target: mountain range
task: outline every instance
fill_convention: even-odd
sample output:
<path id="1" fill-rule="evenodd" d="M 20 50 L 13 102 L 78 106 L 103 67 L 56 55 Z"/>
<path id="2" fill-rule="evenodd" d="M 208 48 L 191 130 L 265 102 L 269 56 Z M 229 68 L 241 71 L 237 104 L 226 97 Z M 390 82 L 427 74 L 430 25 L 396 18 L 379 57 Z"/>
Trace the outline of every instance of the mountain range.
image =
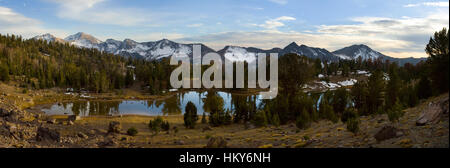
<path id="1" fill-rule="evenodd" d="M 248 62 L 256 60 L 255 53 L 279 53 L 280 56 L 289 53 L 295 53 L 300 55 L 304 55 L 310 58 L 318 58 L 324 61 L 333 61 L 357 59 L 360 57 L 364 60 L 370 59 L 374 60 L 379 58 L 383 60 L 388 60 L 392 62 L 397 62 L 401 65 L 408 63 L 415 64 L 427 58 L 396 58 L 388 56 L 374 50 L 367 46 L 362 44 L 358 45 L 354 45 L 331 52 L 325 49 L 321 48 L 310 47 L 305 45 L 299 45 L 294 42 L 283 48 L 275 48 L 268 50 L 261 49 L 253 47 L 227 46 L 218 51 L 212 49 L 201 43 L 196 44 L 201 45 L 202 55 L 206 54 L 210 52 L 216 52 L 224 58 L 233 61 L 246 61 Z M 167 39 L 163 39 L 158 41 L 148 42 L 137 42 L 131 39 L 127 39 L 120 41 L 112 39 L 108 39 L 104 42 L 91 35 L 81 32 L 80 32 L 62 39 L 49 34 L 39 35 L 32 39 L 45 40 L 48 42 L 57 42 L 68 43 L 80 47 L 89 48 L 93 48 L 110 53 L 121 55 L 127 57 L 135 57 L 147 60 L 157 60 L 174 55 L 186 55 L 192 58 L 193 44 L 183 44 L 174 42 Z"/>

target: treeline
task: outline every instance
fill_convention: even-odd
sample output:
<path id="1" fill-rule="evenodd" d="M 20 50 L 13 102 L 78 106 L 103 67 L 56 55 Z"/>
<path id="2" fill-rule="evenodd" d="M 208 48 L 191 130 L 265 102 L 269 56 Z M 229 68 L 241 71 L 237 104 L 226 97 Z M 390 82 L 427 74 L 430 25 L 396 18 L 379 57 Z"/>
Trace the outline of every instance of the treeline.
<path id="1" fill-rule="evenodd" d="M 76 90 L 83 90 L 95 92 L 107 92 L 116 89 L 122 89 L 131 86 L 136 82 L 152 93 L 159 93 L 163 90 L 169 88 L 168 77 L 174 67 L 169 65 L 169 60 L 165 59 L 158 61 L 145 61 L 141 59 L 128 58 L 99 51 L 95 49 L 79 48 L 72 45 L 55 42 L 50 42 L 32 39 L 24 40 L 20 36 L 10 35 L 0 35 L 0 80 L 6 82 L 13 80 L 20 82 L 21 86 L 33 89 L 40 89 L 56 87 L 69 88 L 73 88 Z"/>

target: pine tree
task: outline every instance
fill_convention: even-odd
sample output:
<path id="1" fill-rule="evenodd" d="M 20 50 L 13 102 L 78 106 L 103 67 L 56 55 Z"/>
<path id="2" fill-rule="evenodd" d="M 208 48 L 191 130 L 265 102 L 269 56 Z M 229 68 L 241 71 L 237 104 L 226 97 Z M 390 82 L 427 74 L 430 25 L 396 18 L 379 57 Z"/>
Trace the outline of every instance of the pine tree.
<path id="1" fill-rule="evenodd" d="M 190 101 L 189 101 L 186 106 L 185 108 L 184 119 L 184 124 L 186 128 L 190 128 L 191 129 L 195 128 L 196 123 L 198 119 L 197 110 L 197 109 L 194 104 Z"/>
<path id="2" fill-rule="evenodd" d="M 429 57 L 429 61 L 431 65 L 431 76 L 433 88 L 436 88 L 437 93 L 443 93 L 449 91 L 449 39 L 450 41 L 449 35 L 449 31 L 444 27 L 441 31 L 435 32 L 433 37 L 430 37 L 429 43 L 427 45 L 425 50 Z"/>

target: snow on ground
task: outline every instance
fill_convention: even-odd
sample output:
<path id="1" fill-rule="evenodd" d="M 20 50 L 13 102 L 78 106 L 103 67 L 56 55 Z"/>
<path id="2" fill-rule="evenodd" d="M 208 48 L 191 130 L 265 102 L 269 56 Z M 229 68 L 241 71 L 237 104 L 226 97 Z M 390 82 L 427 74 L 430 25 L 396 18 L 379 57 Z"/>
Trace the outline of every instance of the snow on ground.
<path id="1" fill-rule="evenodd" d="M 352 58 L 346 55 L 340 54 L 334 54 L 337 56 L 342 59 L 347 60 L 352 60 Z"/>
<path id="2" fill-rule="evenodd" d="M 319 78 L 323 78 L 325 76 L 323 74 L 319 74 L 318 77 Z"/>
<path id="3" fill-rule="evenodd" d="M 349 80 L 341 81 L 336 83 L 323 81 L 318 81 L 314 82 L 319 85 L 316 87 L 317 86 L 304 85 L 303 88 L 308 89 L 315 90 L 313 89 L 320 88 L 325 89 L 329 89 L 333 90 L 341 87 L 352 86 L 358 81 L 355 79 L 347 79 Z"/>
<path id="4" fill-rule="evenodd" d="M 362 70 L 357 70 L 356 74 L 360 75 L 364 74 L 368 74 L 369 72 Z"/>
<path id="5" fill-rule="evenodd" d="M 356 79 L 350 79 L 348 80 L 343 81 L 337 83 L 340 85 L 343 86 L 350 86 L 354 85 L 357 81 Z"/>

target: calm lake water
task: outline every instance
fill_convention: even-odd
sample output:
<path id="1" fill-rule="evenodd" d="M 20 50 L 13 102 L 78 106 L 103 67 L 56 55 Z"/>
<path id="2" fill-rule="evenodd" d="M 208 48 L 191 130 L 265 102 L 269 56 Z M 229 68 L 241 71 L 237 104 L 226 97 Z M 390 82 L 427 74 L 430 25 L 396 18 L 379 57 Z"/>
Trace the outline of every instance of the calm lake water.
<path id="1" fill-rule="evenodd" d="M 190 92 L 184 92 L 178 93 L 174 96 L 163 100 L 135 100 L 113 101 L 79 101 L 66 103 L 54 104 L 49 108 L 42 109 L 47 115 L 71 115 L 73 114 L 81 116 L 107 115 L 133 114 L 154 116 L 161 115 L 180 115 L 184 113 L 186 104 L 190 101 L 197 107 L 197 114 L 202 115 L 204 111 L 203 107 L 207 92 L 188 91 Z M 232 95 L 231 93 L 223 92 L 216 92 L 223 99 L 224 105 L 223 109 L 233 111 L 232 98 L 238 96 L 242 96 L 248 99 L 256 100 L 255 101 L 258 108 L 262 101 L 259 95 Z"/>

